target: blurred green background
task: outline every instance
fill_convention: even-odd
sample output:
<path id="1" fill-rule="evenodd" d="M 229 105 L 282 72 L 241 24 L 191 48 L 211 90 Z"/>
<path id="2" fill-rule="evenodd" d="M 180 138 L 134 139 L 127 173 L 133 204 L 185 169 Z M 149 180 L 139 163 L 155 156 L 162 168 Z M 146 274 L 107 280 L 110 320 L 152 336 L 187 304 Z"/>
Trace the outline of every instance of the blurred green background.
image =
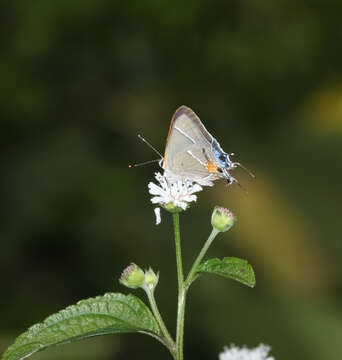
<path id="1" fill-rule="evenodd" d="M 129 292 L 116 282 L 123 268 L 131 262 L 160 271 L 160 281 L 156 294 L 167 323 L 174 333 L 176 309 L 176 275 L 171 217 L 164 212 L 161 226 L 156 226 L 147 185 L 159 167 L 155 164 L 128 170 L 128 164 L 154 159 L 156 155 L 136 137 L 140 132 L 159 149 L 163 150 L 171 116 L 177 107 L 184 104 L 194 109 L 225 150 L 236 153 L 236 158 L 256 174 L 255 181 L 239 169 L 233 173 L 248 190 L 247 196 L 235 185 L 227 188 L 222 181 L 200 193 L 198 202 L 181 216 L 185 271 L 189 267 L 209 233 L 211 209 L 217 204 L 230 208 L 239 220 L 232 230 L 218 237 L 207 255 L 213 257 L 236 256 L 246 258 L 253 265 L 257 278 L 257 288 L 250 289 L 228 280 L 207 276 L 196 282 L 190 292 L 186 316 L 185 359 L 216 359 L 225 344 L 254 346 L 262 342 L 269 344 L 276 359 L 342 359 L 341 187 L 342 175 L 342 52 L 341 1 L 276 1 L 266 0 L 192 1 L 34 0 L 30 1 L 2 1 L 0 7 L 1 199 L 1 249 L 0 354 L 25 328 L 76 301 L 111 291 Z M 84 342 L 59 347 L 34 355 L 34 359 L 170 359 L 167 350 L 148 336 L 130 334 L 91 339 Z"/>

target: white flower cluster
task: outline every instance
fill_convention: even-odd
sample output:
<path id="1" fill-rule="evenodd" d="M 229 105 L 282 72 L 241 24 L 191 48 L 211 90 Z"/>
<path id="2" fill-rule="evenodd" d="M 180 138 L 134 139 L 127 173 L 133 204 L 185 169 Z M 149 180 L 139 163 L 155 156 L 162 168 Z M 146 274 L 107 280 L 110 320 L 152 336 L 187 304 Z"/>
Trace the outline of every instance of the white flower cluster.
<path id="1" fill-rule="evenodd" d="M 173 204 L 173 206 L 178 207 L 184 210 L 188 207 L 188 203 L 196 201 L 198 197 L 194 193 L 204 190 L 200 185 L 189 180 L 175 180 L 165 175 L 161 175 L 159 172 L 155 173 L 155 177 L 159 184 L 157 185 L 151 181 L 148 185 L 150 195 L 154 195 L 151 199 L 152 204 L 159 204 L 164 205 Z M 160 223 L 160 213 L 157 207 L 155 211 L 157 222 L 157 224 Z"/>
<path id="2" fill-rule="evenodd" d="M 223 352 L 219 354 L 219 360 L 275 360 L 274 357 L 267 357 L 270 350 L 269 346 L 262 344 L 261 343 L 258 347 L 250 349 L 244 346 L 245 347 L 240 348 L 232 344 L 229 348 L 225 347 Z"/>

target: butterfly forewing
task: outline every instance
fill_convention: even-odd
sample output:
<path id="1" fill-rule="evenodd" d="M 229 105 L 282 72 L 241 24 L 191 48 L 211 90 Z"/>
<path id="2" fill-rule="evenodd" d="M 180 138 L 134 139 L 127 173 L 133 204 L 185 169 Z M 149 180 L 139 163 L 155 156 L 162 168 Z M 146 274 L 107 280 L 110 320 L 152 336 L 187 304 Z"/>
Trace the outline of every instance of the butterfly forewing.
<path id="1" fill-rule="evenodd" d="M 181 106 L 175 113 L 172 119 L 166 146 L 163 164 L 164 168 L 176 175 L 180 176 L 193 178 L 198 180 L 208 178 L 208 167 L 207 169 L 208 160 L 212 162 L 216 162 L 215 157 L 211 149 L 212 136 L 211 136 L 195 113 L 189 108 L 185 106 Z"/>

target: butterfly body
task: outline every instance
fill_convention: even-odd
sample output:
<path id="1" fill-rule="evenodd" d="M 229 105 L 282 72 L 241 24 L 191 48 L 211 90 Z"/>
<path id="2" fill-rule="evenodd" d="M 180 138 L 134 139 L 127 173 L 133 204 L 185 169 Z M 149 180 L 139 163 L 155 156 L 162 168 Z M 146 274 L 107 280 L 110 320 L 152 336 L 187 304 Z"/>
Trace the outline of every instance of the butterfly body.
<path id="1" fill-rule="evenodd" d="M 217 140 L 208 132 L 197 115 L 190 108 L 183 106 L 177 109 L 172 118 L 171 122 L 164 155 L 161 165 L 169 176 L 176 178 L 188 179 L 204 185 L 213 185 L 212 181 L 221 178 L 226 179 L 229 185 L 236 180 L 230 175 L 230 171 L 240 164 L 232 162 L 228 154 L 224 152 Z"/>

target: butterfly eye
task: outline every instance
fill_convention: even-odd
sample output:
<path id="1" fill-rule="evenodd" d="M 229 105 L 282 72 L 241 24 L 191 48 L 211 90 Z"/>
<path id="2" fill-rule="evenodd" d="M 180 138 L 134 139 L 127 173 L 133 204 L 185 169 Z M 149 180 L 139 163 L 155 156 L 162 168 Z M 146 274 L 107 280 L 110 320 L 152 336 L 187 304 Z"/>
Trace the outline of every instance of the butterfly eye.
<path id="1" fill-rule="evenodd" d="M 224 171 L 220 168 L 217 168 L 217 170 L 220 174 L 221 173 Z"/>

